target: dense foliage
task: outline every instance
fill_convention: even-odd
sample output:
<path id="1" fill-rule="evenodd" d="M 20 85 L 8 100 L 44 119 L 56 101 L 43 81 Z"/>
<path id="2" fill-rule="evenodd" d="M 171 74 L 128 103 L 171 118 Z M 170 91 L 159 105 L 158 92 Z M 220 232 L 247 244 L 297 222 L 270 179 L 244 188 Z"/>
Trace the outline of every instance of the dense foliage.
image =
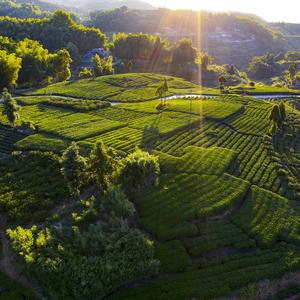
<path id="1" fill-rule="evenodd" d="M 39 103 L 51 106 L 60 107 L 74 110 L 80 112 L 85 112 L 95 110 L 97 110 L 110 107 L 111 106 L 110 102 L 103 101 L 97 100 L 86 100 L 70 98 L 58 97 L 51 97 L 48 99 L 43 97 Z M 25 104 L 28 103 L 25 98 L 22 102 L 22 99 L 21 102 Z"/>
<path id="2" fill-rule="evenodd" d="M 20 108 L 17 104 L 15 100 L 11 95 L 5 88 L 3 91 L 3 102 L 4 108 L 3 112 L 6 116 L 8 120 L 9 123 L 13 126 L 15 126 L 16 122 L 20 117 L 19 110 L 20 112 Z"/>
<path id="3" fill-rule="evenodd" d="M 70 147 L 66 149 L 61 160 L 62 172 L 66 181 L 68 185 L 69 190 L 71 195 L 78 196 L 80 193 L 80 188 L 84 185 L 86 180 L 85 176 L 86 166 L 86 162 L 84 158 L 79 155 L 79 147 L 73 142 Z"/>
<path id="4" fill-rule="evenodd" d="M 0 17 L 0 35 L 4 35 L 12 38 L 16 40 L 21 40 L 25 38 L 28 38 L 39 41 L 44 47 L 51 51 L 56 51 L 67 46 L 71 42 L 77 47 L 78 51 L 82 54 L 91 49 L 98 47 L 103 47 L 106 41 L 106 37 L 97 29 L 84 27 L 83 25 L 79 25 L 75 23 L 67 12 L 57 11 L 49 18 L 41 19 L 21 19 L 6 17 Z"/>
<path id="5" fill-rule="evenodd" d="M 67 50 L 61 50 L 54 54 L 49 53 L 39 42 L 25 38 L 25 39 L 18 42 L 14 42 L 6 37 L 0 37 L 0 66 L 2 65 L 0 87 L 11 87 L 16 84 L 28 86 L 67 80 L 71 77 L 70 65 L 72 61 Z"/>
<path id="6" fill-rule="evenodd" d="M 64 179 L 60 172 L 60 166 L 57 156 L 49 153 L 32 152 L 27 154 L 15 154 L 10 161 L 2 162 L 0 166 L 2 176 L 0 182 L 1 191 L 0 202 L 1 210 L 5 212 L 10 221 L 15 221 L 19 224 L 28 223 L 32 221 L 44 221 L 49 215 L 49 211 L 57 201 L 62 201 L 67 195 Z"/>
<path id="7" fill-rule="evenodd" d="M 1 0 L 0 3 L 0 16 L 6 16 L 20 18 L 41 18 L 45 17 L 49 15 L 49 13 L 41 10 L 40 7 L 37 6 L 31 3 L 20 3 L 16 1 L 10 0 Z"/>
<path id="8" fill-rule="evenodd" d="M 160 59 L 162 63 L 167 51 L 166 47 L 167 45 L 165 40 L 162 40 L 158 37 L 151 35 L 141 33 L 137 34 L 131 34 L 119 33 L 113 37 L 113 51 L 116 56 L 121 59 L 128 61 L 133 59 L 140 60 L 152 60 L 159 65 L 160 61 L 155 60 Z"/>
<path id="9" fill-rule="evenodd" d="M 120 179 L 124 188 L 128 192 L 129 196 L 132 192 L 144 189 L 146 187 L 150 187 L 157 181 L 160 170 L 158 161 L 157 157 L 154 156 L 140 150 L 136 150 L 135 152 L 131 154 L 124 160 L 122 170 L 121 169 Z"/>
<path id="10" fill-rule="evenodd" d="M 19 226 L 14 229 L 8 229 L 7 233 L 11 239 L 13 248 L 20 254 L 32 274 L 38 277 L 47 294 L 50 298 L 69 299 L 88 299 L 103 298 L 123 284 L 145 276 L 154 275 L 158 272 L 159 262 L 153 258 L 153 244 L 140 230 L 136 229 L 132 221 L 136 212 L 134 206 L 126 197 L 120 187 L 112 184 L 112 179 L 118 164 L 114 153 L 105 148 L 104 144 L 96 144 L 90 155 L 87 169 L 83 158 L 79 156 L 77 144 L 73 143 L 64 153 L 61 162 L 64 175 L 72 194 L 79 195 L 79 190 L 84 182 L 83 175 L 91 176 L 101 194 L 96 194 L 88 198 L 83 198 L 73 206 L 76 210 L 66 216 L 70 226 L 58 227 L 54 224 L 45 228 L 34 226 L 28 229 Z M 145 178 L 149 177 L 150 170 L 145 170 Z"/>

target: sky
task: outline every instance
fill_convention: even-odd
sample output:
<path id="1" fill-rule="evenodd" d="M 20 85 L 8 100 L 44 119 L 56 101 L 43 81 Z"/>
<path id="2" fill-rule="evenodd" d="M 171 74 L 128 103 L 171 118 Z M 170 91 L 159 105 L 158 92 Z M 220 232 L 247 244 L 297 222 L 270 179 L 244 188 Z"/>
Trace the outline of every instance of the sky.
<path id="1" fill-rule="evenodd" d="M 165 1 L 157 0 L 148 0 L 147 2 L 159 7 L 180 8 L 185 8 L 197 10 L 202 9 L 213 11 L 236 11 L 255 14 L 270 22 L 276 22 L 281 21 L 295 23 L 300 23 L 300 0 L 229 0 L 163 0 Z"/>

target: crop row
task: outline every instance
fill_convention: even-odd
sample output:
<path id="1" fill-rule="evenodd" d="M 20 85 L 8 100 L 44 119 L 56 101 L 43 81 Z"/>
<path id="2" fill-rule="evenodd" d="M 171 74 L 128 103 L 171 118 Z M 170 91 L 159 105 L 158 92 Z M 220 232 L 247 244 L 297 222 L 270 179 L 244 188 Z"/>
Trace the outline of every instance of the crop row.
<path id="1" fill-rule="evenodd" d="M 179 132 L 171 137 L 163 140 L 157 148 L 158 150 L 172 154 L 180 155 L 183 153 L 183 149 L 191 145 L 203 147 L 220 147 L 230 149 L 237 152 L 237 158 L 235 163 L 229 170 L 234 176 L 242 178 L 252 183 L 279 193 L 285 196 L 288 192 L 287 182 L 277 174 L 282 162 L 273 160 L 268 149 L 260 137 L 245 135 L 237 132 L 219 123 L 210 121 L 204 120 L 202 125 L 198 128 L 193 128 Z"/>
<path id="2" fill-rule="evenodd" d="M 191 173 L 213 175 L 219 175 L 224 173 L 228 168 L 236 156 L 236 152 L 223 148 L 217 148 L 213 147 L 208 149 L 192 146 L 183 149 L 183 155 L 179 157 L 174 156 L 160 152 L 158 152 L 159 159 L 162 171 L 166 173 Z"/>
<path id="3" fill-rule="evenodd" d="M 14 146 L 17 150 L 34 151 L 51 151 L 56 153 L 60 153 L 64 151 L 68 146 L 69 143 L 64 140 L 52 137 L 50 137 L 44 134 L 36 134 L 28 136 L 27 137 L 23 139 L 18 141 Z"/>
<path id="4" fill-rule="evenodd" d="M 55 94 L 65 96 L 76 97 L 88 99 L 100 99 L 108 97 L 121 92 L 122 90 L 121 88 L 110 84 L 106 82 L 101 78 L 96 78 L 86 79 L 69 82 L 64 82 L 58 83 L 44 87 L 35 91 L 30 94 L 35 95 L 48 95 Z"/>
<path id="5" fill-rule="evenodd" d="M 244 114 L 241 116 L 237 116 L 229 122 L 227 123 L 231 126 L 237 131 L 241 133 L 247 134 L 258 135 L 262 136 L 266 134 L 267 134 L 269 126 L 269 121 L 264 118 L 260 118 L 256 117 L 256 118 Z"/>
<path id="6" fill-rule="evenodd" d="M 261 246 L 270 247 L 277 241 L 281 240 L 297 242 L 299 245 L 300 239 L 299 231 L 300 227 L 300 219 L 296 212 L 299 212 L 300 207 L 298 202 L 293 201 L 266 190 L 260 188 L 256 186 L 252 186 L 251 191 L 242 207 L 236 212 L 235 212 L 231 218 L 233 222 L 247 232 L 251 236 L 257 240 Z"/>
<path id="7" fill-rule="evenodd" d="M 181 131 L 162 141 L 161 142 L 157 149 L 163 152 L 175 155 L 181 155 L 184 148 L 191 145 L 195 145 L 203 147 L 205 143 L 211 140 L 211 139 L 215 139 L 219 136 L 217 131 L 219 126 L 219 124 L 215 122 L 206 120 L 201 120 L 198 127 L 191 128 Z"/>
<path id="8" fill-rule="evenodd" d="M 148 300 L 155 300 L 167 299 L 180 300 L 188 298 L 197 298 L 205 300 L 220 297 L 229 296 L 231 291 L 262 279 L 279 277 L 292 268 L 299 268 L 299 263 L 295 262 L 290 265 L 288 261 L 293 258 L 289 256 L 289 249 L 281 246 L 278 246 L 271 250 L 265 250 L 253 253 L 236 255 L 230 259 L 226 259 L 221 262 L 217 259 L 210 262 L 202 268 L 170 275 L 159 278 L 151 283 L 122 291 L 116 294 L 111 298 L 115 300 L 123 299 L 130 300 L 142 298 Z M 295 254 L 295 259 L 299 258 L 299 254 Z"/>
<path id="9" fill-rule="evenodd" d="M 194 122 L 199 122 L 199 116 L 184 114 L 180 113 L 166 112 L 149 116 L 148 116 L 134 120 L 128 123 L 128 126 L 132 128 L 142 130 L 145 132 L 150 132 L 153 134 L 158 136 L 168 134 L 190 125 L 192 126 Z"/>
<path id="10" fill-rule="evenodd" d="M 242 106 L 241 104 L 233 103 L 226 103 L 222 101 L 212 100 L 191 100 L 173 99 L 167 101 L 165 110 L 170 111 L 180 112 L 190 114 L 202 116 L 209 118 L 220 119 L 225 119 L 241 110 Z M 151 113 L 157 113 L 157 105 L 162 102 L 159 100 L 155 100 L 151 101 L 136 103 L 132 103 L 120 104 L 118 107 L 124 108 L 136 111 L 139 111 Z"/>
<path id="11" fill-rule="evenodd" d="M 0 153 L 9 154 L 12 152 L 14 144 L 25 137 L 25 135 L 14 130 L 8 128 L 4 126 L 0 125 Z"/>
<path id="12" fill-rule="evenodd" d="M 215 221 L 211 221 L 204 223 L 199 223 L 199 236 L 193 238 L 189 238 L 184 240 L 185 247 L 188 249 L 188 253 L 192 256 L 196 257 L 207 253 L 216 250 L 221 250 L 228 247 L 236 249 L 243 249 L 252 248 L 256 246 L 255 241 L 247 236 L 241 229 L 228 220 L 217 220 Z"/>
<path id="13" fill-rule="evenodd" d="M 146 76 L 143 74 L 130 74 L 130 76 L 122 75 L 124 76 L 108 76 L 104 77 L 103 82 L 104 82 L 110 85 L 115 86 L 122 88 L 136 87 L 141 86 L 146 86 L 150 84 L 152 84 L 158 80 L 157 76 L 149 77 L 151 76 Z"/>
<path id="14" fill-rule="evenodd" d="M 136 147 L 143 148 L 147 148 L 151 142 L 156 140 L 157 137 L 152 135 L 151 132 L 143 131 L 136 129 L 128 127 L 124 127 L 116 130 L 110 131 L 99 136 L 92 137 L 84 141 L 92 144 L 98 141 L 103 141 L 106 145 L 114 148 L 121 151 L 128 152 L 133 151 Z"/>
<path id="15" fill-rule="evenodd" d="M 134 89 L 128 89 L 123 91 L 118 94 L 113 95 L 106 99 L 113 102 L 139 102 L 144 100 L 148 100 L 157 98 L 157 93 L 156 95 L 157 88 L 153 87 L 144 87 L 146 88 Z"/>
<path id="16" fill-rule="evenodd" d="M 143 195 L 137 195 L 137 202 L 141 225 L 148 231 L 154 234 L 161 240 L 166 240 L 183 237 L 193 236 L 198 233 L 197 227 L 191 222 L 200 218 L 224 212 L 226 209 L 231 208 L 233 204 L 242 199 L 248 189 L 248 184 L 242 180 L 233 177 L 229 175 L 224 175 L 220 177 L 212 175 L 185 174 L 183 173 L 178 175 L 171 175 L 169 174 L 161 176 L 160 184 L 152 190 L 144 193 Z"/>
<path id="17" fill-rule="evenodd" d="M 32 121 L 39 126 L 39 130 L 45 131 L 59 136 L 65 138 L 76 140 L 87 138 L 91 136 L 99 134 L 115 129 L 120 128 L 125 126 L 125 124 L 118 121 L 110 120 L 99 117 L 91 117 L 91 115 L 83 113 L 73 113 L 67 110 L 66 110 L 39 105 L 37 106 L 29 106 L 23 107 L 22 112 L 23 117 Z"/>
<path id="18" fill-rule="evenodd" d="M 182 112 L 204 116 L 209 118 L 220 119 L 224 119 L 238 112 L 242 107 L 242 105 L 235 103 L 226 103 L 223 101 L 211 100 L 213 99 L 205 100 L 185 100 L 173 99 L 167 102 L 167 110 L 173 111 L 177 111 Z"/>
<path id="19" fill-rule="evenodd" d="M 103 118 L 124 122 L 129 122 L 147 116 L 149 116 L 149 114 L 142 112 L 141 112 L 130 110 L 120 108 L 117 106 L 113 106 L 115 107 L 108 108 L 101 110 L 90 112 L 89 111 L 89 115 L 94 116 L 92 117 L 97 116 Z"/>

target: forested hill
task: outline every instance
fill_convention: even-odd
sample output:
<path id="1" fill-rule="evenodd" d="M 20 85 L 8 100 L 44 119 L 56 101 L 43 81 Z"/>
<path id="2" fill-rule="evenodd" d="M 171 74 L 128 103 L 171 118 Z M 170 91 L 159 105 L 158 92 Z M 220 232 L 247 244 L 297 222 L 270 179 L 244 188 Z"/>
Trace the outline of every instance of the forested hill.
<path id="1" fill-rule="evenodd" d="M 0 17 L 0 35 L 9 37 L 15 40 L 21 40 L 25 38 L 28 38 L 39 41 L 44 46 L 51 51 L 57 50 L 65 47 L 70 43 L 75 45 L 80 54 L 82 54 L 91 49 L 97 47 L 103 47 L 107 37 L 98 29 L 92 28 L 88 28 L 74 22 L 70 16 L 70 15 L 62 11 L 56 11 L 50 18 L 38 19 L 22 19 L 6 17 Z"/>
<path id="2" fill-rule="evenodd" d="M 100 11 L 91 13 L 91 19 L 88 23 L 89 26 L 94 26 L 100 28 L 106 33 L 118 32 L 120 31 L 133 32 L 159 33 L 164 37 L 168 38 L 171 42 L 175 41 L 182 37 L 190 37 L 197 45 L 201 44 L 201 50 L 207 51 L 216 58 L 216 63 L 234 64 L 241 68 L 245 68 L 251 57 L 271 52 L 276 53 L 290 49 L 287 41 L 281 32 L 258 18 L 236 13 L 217 13 L 203 12 L 199 13 L 187 10 L 179 10 L 175 11 L 167 9 L 159 9 L 151 11 L 142 10 L 130 10 L 123 7 L 112 11 Z M 201 37 L 200 43 L 199 36 Z"/>
<path id="3" fill-rule="evenodd" d="M 6 16 L 18 18 L 43 18 L 49 16 L 57 10 L 65 10 L 73 13 L 77 13 L 81 12 L 77 9 L 44 1 L 40 0 L 0 0 L 0 16 Z"/>

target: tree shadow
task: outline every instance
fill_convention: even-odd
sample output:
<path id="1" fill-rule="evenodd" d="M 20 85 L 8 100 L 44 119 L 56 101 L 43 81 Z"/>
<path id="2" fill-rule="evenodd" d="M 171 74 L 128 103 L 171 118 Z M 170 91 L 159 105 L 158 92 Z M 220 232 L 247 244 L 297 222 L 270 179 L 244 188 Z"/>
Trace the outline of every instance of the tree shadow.
<path id="1" fill-rule="evenodd" d="M 142 137 L 141 139 L 140 146 L 142 149 L 153 150 L 158 144 L 160 140 L 160 138 L 159 125 L 162 118 L 162 114 L 164 113 L 160 113 L 150 126 L 148 125 L 144 126 L 143 131 Z"/>

